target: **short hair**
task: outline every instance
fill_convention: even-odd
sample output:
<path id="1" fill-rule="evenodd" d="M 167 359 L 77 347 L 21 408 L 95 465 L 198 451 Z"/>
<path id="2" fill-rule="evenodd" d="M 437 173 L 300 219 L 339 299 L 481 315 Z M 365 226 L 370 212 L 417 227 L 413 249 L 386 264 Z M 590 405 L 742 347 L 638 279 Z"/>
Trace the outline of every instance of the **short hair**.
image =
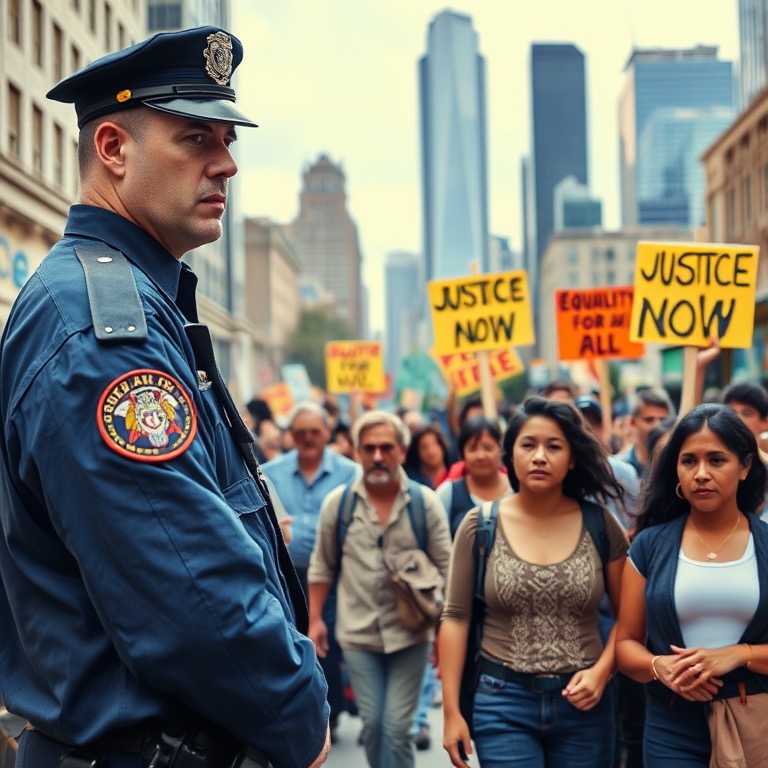
<path id="1" fill-rule="evenodd" d="M 519 491 L 520 483 L 515 471 L 512 456 L 514 444 L 525 423 L 533 417 L 540 416 L 552 420 L 560 427 L 570 448 L 574 466 L 567 474 L 563 482 L 563 494 L 577 500 L 597 498 L 603 504 L 610 498 L 623 501 L 623 489 L 616 481 L 607 459 L 607 451 L 593 434 L 587 430 L 577 409 L 569 402 L 534 396 L 527 399 L 512 417 L 503 439 L 503 461 L 513 490 Z"/>
<path id="2" fill-rule="evenodd" d="M 571 398 L 575 398 L 577 391 L 575 385 L 563 379 L 558 379 L 550 382 L 540 390 L 540 397 L 549 398 L 554 391 L 563 391 L 568 392 Z"/>
<path id="3" fill-rule="evenodd" d="M 632 410 L 632 416 L 635 417 L 639 415 L 644 406 L 650 406 L 667 409 L 670 415 L 674 415 L 675 411 L 674 407 L 669 396 L 664 389 L 657 388 L 649 388 L 637 392 L 634 406 Z"/>
<path id="4" fill-rule="evenodd" d="M 77 149 L 79 174 L 81 179 L 85 176 L 95 161 L 94 139 L 97 128 L 105 122 L 112 122 L 124 129 L 137 141 L 141 141 L 146 133 L 148 112 L 152 111 L 149 107 L 140 106 L 126 110 L 106 115 L 83 125 L 79 133 Z"/>
<path id="5" fill-rule="evenodd" d="M 636 528 L 637 532 L 654 525 L 664 523 L 688 513 L 691 508 L 687 501 L 678 497 L 674 490 L 679 482 L 677 468 L 680 451 L 686 439 L 706 428 L 712 431 L 728 450 L 737 456 L 742 465 L 751 464 L 746 479 L 738 484 L 737 503 L 740 510 L 753 514 L 764 503 L 768 476 L 768 470 L 759 456 L 757 442 L 751 431 L 731 409 L 722 404 L 702 404 L 690 411 L 679 421 L 667 443 L 652 463 L 651 471 Z"/>
<path id="6" fill-rule="evenodd" d="M 389 426 L 393 428 L 395 432 L 398 444 L 403 448 L 407 448 L 410 441 L 410 432 L 402 420 L 395 415 L 386 411 L 374 410 L 364 414 L 356 420 L 352 428 L 352 439 L 355 447 L 359 449 L 361 436 L 364 431 L 375 426 Z"/>
<path id="7" fill-rule="evenodd" d="M 288 416 L 288 427 L 291 429 L 295 420 L 301 415 L 307 414 L 318 417 L 327 429 L 329 426 L 329 419 L 327 411 L 321 406 L 313 402 L 303 402 L 294 406 Z"/>
<path id="8" fill-rule="evenodd" d="M 463 426 L 457 440 L 457 450 L 462 459 L 464 458 L 464 449 L 468 443 L 478 438 L 483 434 L 487 434 L 491 437 L 501 446 L 502 433 L 496 421 L 484 417 L 479 417 L 468 420 Z"/>
<path id="9" fill-rule="evenodd" d="M 727 405 L 733 402 L 739 402 L 750 406 L 756 410 L 763 419 L 768 417 L 768 394 L 763 387 L 754 382 L 748 381 L 742 381 L 728 386 L 724 391 L 722 395 L 722 402 Z"/>
<path id="10" fill-rule="evenodd" d="M 483 408 L 482 399 L 478 396 L 474 396 L 466 399 L 463 403 L 458 416 L 458 421 L 459 425 L 463 425 L 468 418 L 467 414 L 473 409 L 478 408 Z"/>

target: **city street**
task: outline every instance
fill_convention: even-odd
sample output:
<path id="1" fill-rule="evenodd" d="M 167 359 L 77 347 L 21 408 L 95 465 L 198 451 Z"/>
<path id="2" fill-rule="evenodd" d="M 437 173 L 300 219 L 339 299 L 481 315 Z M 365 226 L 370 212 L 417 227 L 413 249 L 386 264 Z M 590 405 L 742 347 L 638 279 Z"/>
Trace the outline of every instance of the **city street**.
<path id="1" fill-rule="evenodd" d="M 337 731 L 337 738 L 332 748 L 325 768 L 363 768 L 367 765 L 362 747 L 357 745 L 357 740 L 361 727 L 360 717 L 350 717 L 345 713 L 341 717 Z M 429 716 L 431 725 L 432 745 L 430 749 L 425 751 L 416 751 L 416 768 L 441 768 L 450 767 L 450 762 L 446 753 L 442 747 L 442 708 L 432 707 Z"/>

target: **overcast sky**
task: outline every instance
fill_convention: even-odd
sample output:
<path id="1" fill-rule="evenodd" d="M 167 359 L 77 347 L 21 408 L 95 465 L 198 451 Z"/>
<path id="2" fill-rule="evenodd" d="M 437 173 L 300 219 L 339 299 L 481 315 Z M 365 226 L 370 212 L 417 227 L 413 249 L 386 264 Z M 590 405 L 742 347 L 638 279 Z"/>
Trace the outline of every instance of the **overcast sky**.
<path id="1" fill-rule="evenodd" d="M 479 0 L 446 4 L 420 0 L 233 0 L 232 30 L 244 43 L 245 57 L 237 75 L 238 102 L 261 126 L 257 129 L 240 129 L 238 144 L 242 209 L 248 215 L 263 215 L 284 223 L 296 217 L 302 169 L 322 152 L 343 165 L 347 179 L 348 208 L 357 225 L 364 257 L 364 279 L 370 289 L 372 329 L 383 328 L 383 266 L 386 253 L 395 250 L 421 251 L 421 212 L 417 62 L 425 52 L 428 24 L 445 7 L 471 16 L 486 65 L 490 232 L 508 237 L 514 251 L 521 245 L 519 164 L 530 148 L 530 45 L 534 42 L 573 42 L 586 55 L 590 184 L 593 194 L 603 199 L 604 226 L 619 227 L 617 100 L 631 47 L 690 47 L 699 43 L 719 46 L 721 58 L 738 63 L 737 0 Z"/>

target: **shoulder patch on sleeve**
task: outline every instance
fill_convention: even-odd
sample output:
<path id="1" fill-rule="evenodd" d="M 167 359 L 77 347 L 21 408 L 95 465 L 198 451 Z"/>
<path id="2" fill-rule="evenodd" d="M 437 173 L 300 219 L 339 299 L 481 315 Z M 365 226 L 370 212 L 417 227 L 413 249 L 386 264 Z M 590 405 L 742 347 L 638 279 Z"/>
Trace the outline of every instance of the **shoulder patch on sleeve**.
<path id="1" fill-rule="evenodd" d="M 192 398 L 174 377 L 164 372 L 148 369 L 137 369 L 124 374 L 109 384 L 99 399 L 96 415 L 99 432 L 108 446 L 118 453 L 134 460 L 148 462 L 162 462 L 177 457 L 189 447 L 197 433 L 197 417 Z"/>

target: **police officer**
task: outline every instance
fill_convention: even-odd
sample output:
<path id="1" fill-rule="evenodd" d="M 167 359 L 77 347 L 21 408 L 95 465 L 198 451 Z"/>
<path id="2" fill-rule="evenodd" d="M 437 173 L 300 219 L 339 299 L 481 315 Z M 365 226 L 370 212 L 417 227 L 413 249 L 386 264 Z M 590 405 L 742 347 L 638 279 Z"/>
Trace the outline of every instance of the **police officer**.
<path id="1" fill-rule="evenodd" d="M 218 238 L 235 164 L 230 151 L 238 127 L 255 125 L 237 107 L 229 79 L 242 58 L 242 43 L 223 29 L 208 27 L 161 34 L 96 62 L 57 85 L 47 96 L 76 106 L 79 128 L 80 199 L 70 210 L 65 233 L 21 291 L 7 322 L 0 354 L 0 686 L 8 709 L 30 721 L 19 742 L 19 768 L 106 766 L 113 768 L 257 765 L 292 768 L 322 765 L 329 746 L 326 686 L 311 642 L 305 637 L 306 610 L 250 446 L 216 366 L 207 329 L 197 322 L 194 274 L 179 260 L 186 252 Z"/>

